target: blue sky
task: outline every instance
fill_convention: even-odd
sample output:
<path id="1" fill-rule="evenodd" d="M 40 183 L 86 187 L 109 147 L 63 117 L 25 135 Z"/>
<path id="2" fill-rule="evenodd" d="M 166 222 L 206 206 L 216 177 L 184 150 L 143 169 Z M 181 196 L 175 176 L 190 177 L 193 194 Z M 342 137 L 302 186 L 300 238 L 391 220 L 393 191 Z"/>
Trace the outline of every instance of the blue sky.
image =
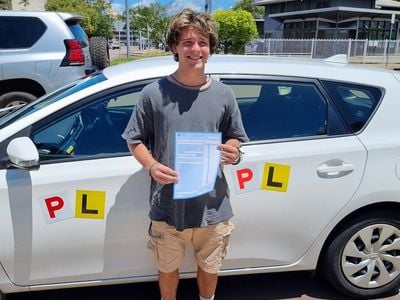
<path id="1" fill-rule="evenodd" d="M 148 5 L 152 3 L 157 2 L 163 5 L 168 7 L 168 11 L 172 14 L 174 14 L 179 11 L 183 8 L 188 7 L 200 11 L 204 11 L 205 0 L 128 0 L 128 6 L 130 7 L 138 5 Z M 223 9 L 228 9 L 233 6 L 236 2 L 236 0 L 212 0 L 212 11 L 222 8 Z M 124 11 L 125 7 L 125 0 L 111 0 L 114 9 L 120 13 Z"/>

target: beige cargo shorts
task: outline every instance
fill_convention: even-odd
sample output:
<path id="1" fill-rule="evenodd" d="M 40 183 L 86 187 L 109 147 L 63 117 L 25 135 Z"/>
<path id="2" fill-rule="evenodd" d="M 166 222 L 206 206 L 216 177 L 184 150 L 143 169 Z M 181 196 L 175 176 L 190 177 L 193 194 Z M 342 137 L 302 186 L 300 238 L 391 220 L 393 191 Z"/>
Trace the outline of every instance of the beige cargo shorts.
<path id="1" fill-rule="evenodd" d="M 148 246 L 152 253 L 155 264 L 159 270 L 164 273 L 169 273 L 174 271 L 179 268 L 184 257 L 186 247 L 192 243 L 197 264 L 206 272 L 214 274 L 219 272 L 221 266 L 229 245 L 229 240 L 231 233 L 234 228 L 234 224 L 229 221 L 225 221 L 217 224 L 202 228 L 186 229 L 182 231 L 178 231 L 173 227 L 164 222 L 156 221 L 152 221 L 149 230 L 150 240 L 149 238 Z"/>

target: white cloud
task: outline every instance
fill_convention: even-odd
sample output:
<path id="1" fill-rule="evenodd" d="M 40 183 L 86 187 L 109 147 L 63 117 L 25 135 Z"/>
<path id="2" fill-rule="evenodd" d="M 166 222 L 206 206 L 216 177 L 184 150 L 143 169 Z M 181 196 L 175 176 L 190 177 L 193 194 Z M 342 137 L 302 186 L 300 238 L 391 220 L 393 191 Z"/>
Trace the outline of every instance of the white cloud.
<path id="1" fill-rule="evenodd" d="M 169 14 L 174 15 L 180 11 L 185 8 L 190 8 L 197 11 L 204 11 L 204 0 L 193 0 L 188 4 L 188 0 L 174 0 L 176 1 L 171 1 L 167 6 L 168 15 Z"/>
<path id="2" fill-rule="evenodd" d="M 125 10 L 125 5 L 124 5 L 121 3 L 114 3 L 113 1 L 112 6 L 113 10 L 117 12 L 118 14 L 122 14 Z"/>
<path id="3" fill-rule="evenodd" d="M 158 2 L 155 0 L 135 0 L 133 4 L 132 5 L 133 0 L 128 0 L 128 5 L 130 8 L 138 6 L 149 6 L 152 4 Z M 116 0 L 112 1 L 112 6 L 114 10 L 121 14 L 125 11 L 125 1 L 123 0 Z"/>
<path id="4" fill-rule="evenodd" d="M 175 14 L 184 8 L 189 8 L 193 9 L 197 11 L 203 12 L 205 8 L 205 0 L 193 0 L 189 1 L 185 0 L 171 0 L 167 5 L 168 13 L 171 14 Z M 226 8 L 228 3 L 228 5 L 236 1 L 234 0 L 229 0 L 231 1 L 223 0 L 213 0 L 212 3 L 212 7 L 211 7 L 213 12 L 218 9 L 222 9 Z"/>
<path id="5" fill-rule="evenodd" d="M 135 7 L 139 5 L 144 6 L 150 6 L 151 4 L 159 2 L 166 6 L 168 15 L 174 15 L 180 11 L 184 8 L 190 8 L 194 10 L 203 12 L 205 8 L 205 0 L 190 0 L 192 1 L 184 0 L 164 0 L 166 1 L 158 0 L 128 0 L 128 4 L 131 7 Z M 125 10 L 125 0 L 110 0 L 114 9 L 121 15 Z M 220 8 L 223 8 L 227 6 L 227 3 L 234 2 L 236 0 L 212 0 L 212 12 Z"/>
<path id="6" fill-rule="evenodd" d="M 132 7 L 141 6 L 149 6 L 154 3 L 156 3 L 156 1 L 154 0 L 141 0 L 137 1 L 133 6 L 132 4 Z"/>

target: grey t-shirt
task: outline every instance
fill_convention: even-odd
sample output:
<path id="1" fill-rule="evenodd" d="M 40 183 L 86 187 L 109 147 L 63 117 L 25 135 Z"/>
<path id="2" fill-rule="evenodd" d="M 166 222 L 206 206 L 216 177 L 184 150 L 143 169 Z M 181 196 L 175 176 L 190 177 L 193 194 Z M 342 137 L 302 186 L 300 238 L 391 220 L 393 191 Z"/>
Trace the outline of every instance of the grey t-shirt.
<path id="1" fill-rule="evenodd" d="M 177 84 L 166 77 L 148 85 L 142 91 L 137 105 L 123 135 L 128 143 L 143 143 L 150 146 L 153 157 L 164 165 L 174 168 L 174 140 L 175 132 L 183 131 L 206 132 L 221 132 L 223 143 L 230 138 L 235 138 L 242 142 L 248 141 L 242 122 L 239 109 L 232 90 L 230 87 L 214 80 L 205 90 L 186 88 Z M 173 192 L 173 184 L 163 185 L 152 180 L 150 194 L 150 220 L 164 221 L 180 230 L 188 228 L 204 227 L 210 224 L 215 224 L 230 219 L 233 215 L 229 199 L 229 189 L 221 167 L 218 172 L 216 183 L 213 191 L 195 198 L 180 200 L 174 200 L 172 196 Z"/>

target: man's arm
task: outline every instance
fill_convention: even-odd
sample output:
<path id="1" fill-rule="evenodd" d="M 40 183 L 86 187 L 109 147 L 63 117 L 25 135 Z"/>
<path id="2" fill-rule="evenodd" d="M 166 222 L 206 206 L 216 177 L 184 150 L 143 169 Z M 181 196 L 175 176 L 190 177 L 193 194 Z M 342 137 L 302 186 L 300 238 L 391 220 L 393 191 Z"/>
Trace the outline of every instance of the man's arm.
<path id="1" fill-rule="evenodd" d="M 156 161 L 147 148 L 143 143 L 139 143 L 135 144 L 128 144 L 129 149 L 132 154 L 144 168 L 148 171 L 150 176 L 156 181 L 161 184 L 168 184 L 176 182 L 178 180 L 178 176 L 177 172 L 166 166 Z"/>

